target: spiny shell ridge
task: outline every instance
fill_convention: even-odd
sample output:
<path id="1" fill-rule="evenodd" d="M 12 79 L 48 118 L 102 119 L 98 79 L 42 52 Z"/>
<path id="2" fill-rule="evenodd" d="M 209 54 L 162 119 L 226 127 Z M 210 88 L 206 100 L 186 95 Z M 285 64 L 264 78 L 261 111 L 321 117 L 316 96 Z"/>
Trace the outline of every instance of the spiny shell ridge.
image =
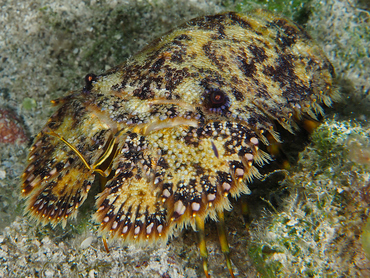
<path id="1" fill-rule="evenodd" d="M 28 166 L 23 175 L 23 194 L 27 199 L 27 211 L 41 222 L 64 223 L 67 216 L 75 216 L 77 208 L 85 199 L 97 172 L 95 167 L 111 173 L 104 188 L 97 198 L 95 220 L 101 224 L 100 231 L 110 236 L 140 243 L 159 239 L 166 240 L 176 230 L 190 224 L 195 227 L 195 217 L 216 219 L 216 212 L 231 208 L 227 195 L 238 196 L 242 193 L 249 193 L 247 183 L 260 176 L 258 169 L 272 158 L 259 147 L 269 144 L 268 138 L 281 141 L 275 127 L 277 123 L 293 133 L 302 117 L 314 118 L 323 113 L 322 105 L 330 105 L 335 95 L 332 84 L 334 69 L 323 53 L 302 28 L 285 19 L 280 18 L 263 11 L 244 15 L 231 12 L 194 19 L 155 41 L 125 63 L 97 76 L 88 74 L 85 88 L 55 102 L 61 106 L 37 137 L 30 153 Z M 75 148 L 68 147 L 62 138 Z"/>

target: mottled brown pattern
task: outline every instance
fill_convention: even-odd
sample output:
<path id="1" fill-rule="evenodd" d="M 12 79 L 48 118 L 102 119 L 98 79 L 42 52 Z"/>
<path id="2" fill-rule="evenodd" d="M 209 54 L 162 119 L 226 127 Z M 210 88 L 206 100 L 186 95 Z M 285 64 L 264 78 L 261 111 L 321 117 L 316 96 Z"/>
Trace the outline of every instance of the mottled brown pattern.
<path id="1" fill-rule="evenodd" d="M 266 12 L 258 11 L 247 15 L 228 13 L 194 19 L 157 40 L 126 62 L 99 76 L 88 75 L 83 89 L 55 102 L 60 107 L 36 138 L 29 155 L 29 163 L 23 175 L 22 195 L 27 199 L 26 211 L 42 223 L 65 224 L 68 217 L 76 215 L 77 209 L 86 198 L 97 172 L 110 174 L 104 188 L 97 198 L 95 220 L 101 224 L 100 231 L 111 237 L 119 237 L 127 241 L 141 243 L 160 239 L 165 240 L 177 229 L 189 224 L 195 227 L 195 215 L 204 220 L 208 217 L 216 219 L 216 212 L 231 208 L 228 195 L 235 196 L 249 192 L 247 184 L 260 175 L 255 165 L 262 167 L 271 157 L 260 149 L 261 145 L 268 145 L 268 138 L 280 139 L 275 129 L 276 123 L 292 132 L 302 117 L 315 117 L 323 112 L 322 105 L 330 105 L 335 94 L 332 87 L 334 69 L 321 50 L 300 27 L 285 19 L 278 18 Z M 62 137 L 72 146 L 68 146 L 58 136 Z"/>

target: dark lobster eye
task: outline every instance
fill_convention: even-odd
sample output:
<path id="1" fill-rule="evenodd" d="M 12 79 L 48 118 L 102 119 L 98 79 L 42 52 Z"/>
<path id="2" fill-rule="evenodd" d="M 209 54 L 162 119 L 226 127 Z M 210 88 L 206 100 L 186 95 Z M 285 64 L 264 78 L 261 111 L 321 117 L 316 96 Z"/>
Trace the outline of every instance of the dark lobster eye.
<path id="1" fill-rule="evenodd" d="M 221 91 L 220 90 L 216 90 L 210 93 L 209 98 L 211 106 L 215 107 L 219 107 L 225 104 L 226 102 L 226 98 L 225 94 Z"/>
<path id="2" fill-rule="evenodd" d="M 228 107 L 229 105 L 229 100 L 225 92 L 217 88 L 212 88 L 207 90 L 207 93 L 205 97 L 206 106 L 213 111 L 214 109 L 215 111 L 215 112 L 221 109 L 221 110 Z"/>
<path id="3" fill-rule="evenodd" d="M 85 86 L 83 90 L 85 91 L 83 92 L 88 92 L 93 88 L 93 84 L 92 83 L 97 80 L 97 76 L 95 74 L 91 73 L 90 73 L 85 76 Z"/>

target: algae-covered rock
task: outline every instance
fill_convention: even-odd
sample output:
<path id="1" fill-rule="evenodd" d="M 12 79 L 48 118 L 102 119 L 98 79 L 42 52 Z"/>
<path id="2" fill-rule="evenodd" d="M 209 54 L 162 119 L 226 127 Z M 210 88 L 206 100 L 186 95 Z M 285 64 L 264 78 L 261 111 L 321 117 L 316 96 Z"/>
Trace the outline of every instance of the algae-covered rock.
<path id="1" fill-rule="evenodd" d="M 312 144 L 301 153 L 298 165 L 293 168 L 282 183 L 282 187 L 289 188 L 290 196 L 284 200 L 285 206 L 277 213 L 273 213 L 267 217 L 271 219 L 265 229 L 252 233 L 252 241 L 250 249 L 250 256 L 255 261 L 262 277 L 302 276 L 307 277 L 358 277 L 368 272 L 369 261 L 364 256 L 364 251 L 361 246 L 360 236 L 370 211 L 370 204 L 369 193 L 370 187 L 368 166 L 363 157 L 353 156 L 354 152 L 368 155 L 369 145 L 365 144 L 360 150 L 355 142 L 369 141 L 370 130 L 368 126 L 352 121 L 339 121 L 332 119 L 321 125 L 312 136 Z M 366 240 L 368 229 L 364 228 L 363 240 Z"/>

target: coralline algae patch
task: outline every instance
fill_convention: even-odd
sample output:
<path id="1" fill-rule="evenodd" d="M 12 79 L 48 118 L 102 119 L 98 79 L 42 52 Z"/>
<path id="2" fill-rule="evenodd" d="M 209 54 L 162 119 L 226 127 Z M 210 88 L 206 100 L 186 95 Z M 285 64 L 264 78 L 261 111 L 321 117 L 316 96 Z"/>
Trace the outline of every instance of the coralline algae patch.
<path id="1" fill-rule="evenodd" d="M 20 204 L 18 195 L 14 193 L 19 185 L 19 180 L 18 178 L 22 170 L 26 152 L 25 146 L 28 141 L 28 137 L 21 120 L 11 108 L 2 106 L 0 108 L 0 231 L 15 219 L 13 218 L 17 213 L 17 206 Z M 0 95 L 1 104 L 3 100 Z"/>
<path id="2" fill-rule="evenodd" d="M 19 144 L 24 143 L 27 141 L 27 137 L 25 132 L 21 124 L 19 119 L 14 115 L 14 113 L 9 110 L 4 108 L 0 108 L 0 143 L 11 144 Z"/>

